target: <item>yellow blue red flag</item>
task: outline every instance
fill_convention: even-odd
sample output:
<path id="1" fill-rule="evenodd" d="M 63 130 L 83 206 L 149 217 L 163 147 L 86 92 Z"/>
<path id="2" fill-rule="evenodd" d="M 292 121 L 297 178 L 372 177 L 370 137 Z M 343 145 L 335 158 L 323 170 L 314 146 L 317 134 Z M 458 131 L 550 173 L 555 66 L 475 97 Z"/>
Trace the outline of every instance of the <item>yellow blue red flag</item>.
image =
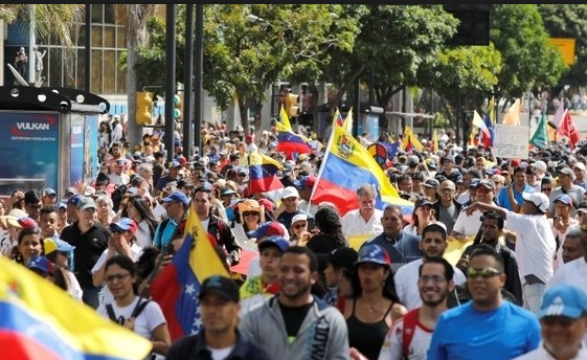
<path id="1" fill-rule="evenodd" d="M 375 206 L 379 209 L 383 209 L 386 203 L 399 205 L 402 209 L 405 218 L 411 217 L 415 204 L 399 197 L 397 190 L 392 186 L 385 173 L 365 148 L 345 130 L 339 126 L 335 126 L 329 146 L 318 175 L 311 199 L 311 203 L 331 202 L 337 207 L 342 215 L 359 207 L 356 191 L 362 185 L 368 183 L 376 187 L 377 193 Z"/>
<path id="2" fill-rule="evenodd" d="M 172 263 L 163 269 L 153 282 L 150 289 L 152 298 L 159 303 L 167 321 L 171 337 L 173 341 L 199 332 L 202 325 L 198 297 L 203 281 L 210 276 L 217 275 L 230 276 L 219 256 L 214 248 L 195 211 L 190 207 L 184 231 L 184 242 L 173 259 Z"/>
<path id="3" fill-rule="evenodd" d="M 34 360 L 67 360 L 71 359 L 82 360 L 143 360 L 153 349 L 150 341 L 101 316 L 93 309 L 85 305 L 38 275 L 4 257 L 0 258 L 0 359 Z"/>
<path id="4" fill-rule="evenodd" d="M 278 132 L 277 137 L 278 142 L 277 147 L 277 152 L 283 152 L 287 154 L 291 154 L 296 153 L 300 154 L 304 153 L 309 154 L 313 151 L 308 139 L 301 135 L 294 133 L 290 123 L 289 118 L 284 108 L 282 106 L 280 112 L 281 122 L 276 122 L 276 127 Z"/>

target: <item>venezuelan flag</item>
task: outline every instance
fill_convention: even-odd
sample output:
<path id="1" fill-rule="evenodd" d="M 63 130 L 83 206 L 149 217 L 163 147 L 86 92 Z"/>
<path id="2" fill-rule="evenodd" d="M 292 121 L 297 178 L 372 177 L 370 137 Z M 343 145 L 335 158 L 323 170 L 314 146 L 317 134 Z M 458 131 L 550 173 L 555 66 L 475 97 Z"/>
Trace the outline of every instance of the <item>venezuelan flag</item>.
<path id="1" fill-rule="evenodd" d="M 155 279 L 150 288 L 152 298 L 159 303 L 168 322 L 171 337 L 173 341 L 192 334 L 198 333 L 202 326 L 198 297 L 202 283 L 208 277 L 214 275 L 230 276 L 208 237 L 195 211 L 190 207 L 184 231 L 184 242 L 172 261 Z"/>
<path id="2" fill-rule="evenodd" d="M 414 149 L 418 151 L 422 151 L 424 147 L 414 134 L 409 126 L 406 126 L 404 132 L 404 136 L 402 140 L 402 149 L 406 151 L 410 151 Z"/>
<path id="3" fill-rule="evenodd" d="M 298 134 L 294 133 L 290 123 L 289 118 L 284 108 L 281 106 L 280 115 L 283 122 L 276 122 L 276 127 L 278 131 L 277 138 L 278 142 L 276 151 L 288 154 L 296 153 L 300 154 L 304 153 L 308 154 L 312 153 L 312 148 L 308 140 L 304 137 Z"/>
<path id="4" fill-rule="evenodd" d="M 334 116 L 333 126 L 334 125 L 344 126 L 343 125 L 345 120 L 343 118 L 337 106 Z"/>
<path id="5" fill-rule="evenodd" d="M 356 190 L 365 183 L 373 184 L 377 188 L 378 194 L 376 201 L 376 208 L 383 209 L 387 203 L 401 206 L 405 218 L 409 218 L 413 212 L 414 206 L 412 202 L 400 198 L 396 190 L 391 184 L 381 168 L 364 147 L 340 126 L 335 126 L 323 164 L 319 172 L 318 177 L 311 200 L 312 203 L 330 202 L 336 205 L 342 215 L 359 207 Z"/>
<path id="6" fill-rule="evenodd" d="M 81 360 L 134 360 L 144 359 L 153 348 L 150 341 L 132 332 L 97 314 L 95 310 L 74 299 L 65 292 L 26 268 L 0 256 L 0 358 L 4 359 L 35 360 L 39 359 L 46 360 L 70 359 Z"/>
<path id="7" fill-rule="evenodd" d="M 282 168 L 281 164 L 272 158 L 256 151 L 249 154 L 249 194 L 252 194 L 260 192 L 264 192 L 283 188 L 283 185 L 277 176 L 277 172 Z"/>

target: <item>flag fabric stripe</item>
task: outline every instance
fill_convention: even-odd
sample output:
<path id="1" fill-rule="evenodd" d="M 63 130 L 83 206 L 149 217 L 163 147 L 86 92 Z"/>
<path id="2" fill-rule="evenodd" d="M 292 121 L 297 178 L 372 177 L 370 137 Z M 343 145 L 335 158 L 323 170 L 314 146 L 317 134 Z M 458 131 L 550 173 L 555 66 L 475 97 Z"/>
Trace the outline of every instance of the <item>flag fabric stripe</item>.
<path id="1" fill-rule="evenodd" d="M 546 127 L 546 117 L 543 113 L 541 119 L 537 127 L 535 132 L 530 141 L 531 144 L 539 148 L 544 149 L 548 148 L 548 135 Z"/>
<path id="2" fill-rule="evenodd" d="M 45 358 L 50 359 L 54 356 L 59 359 L 141 360 L 152 350 L 152 343 L 144 338 L 98 314 L 92 309 L 70 296 L 65 292 L 26 268 L 0 256 L 0 319 L 1 341 L 15 341 L 14 344 L 0 343 L 3 353 L 12 346 L 18 345 L 19 339 L 23 339 L 44 350 L 47 354 Z M 28 360 L 33 358 L 8 357 Z"/>
<path id="3" fill-rule="evenodd" d="M 0 345 L 2 348 L 3 357 L 7 359 L 32 359 L 55 360 L 59 360 L 63 359 L 62 357 L 49 350 L 41 344 L 34 340 L 21 334 L 16 331 L 10 331 L 0 330 Z"/>
<path id="4" fill-rule="evenodd" d="M 283 185 L 277 176 L 278 171 L 282 168 L 281 164 L 270 157 L 256 151 L 249 154 L 249 193 L 264 192 L 283 188 Z"/>
<path id="5" fill-rule="evenodd" d="M 351 210 L 359 208 L 356 191 L 361 185 L 368 183 L 373 184 L 377 189 L 376 207 L 381 209 L 385 206 L 384 201 L 406 208 L 410 215 L 413 208 L 413 203 L 400 198 L 396 190 L 390 183 L 382 169 L 363 146 L 340 126 L 336 125 L 329 141 L 328 150 L 322 164 L 311 198 L 311 202 L 318 204 L 324 201 L 330 201 L 338 207 L 342 215 Z"/>
<path id="6" fill-rule="evenodd" d="M 202 324 L 198 298 L 202 283 L 208 276 L 217 275 L 230 276 L 212 244 L 195 211 L 190 207 L 184 231 L 184 242 L 170 264 L 157 276 L 151 286 L 151 294 L 153 299 L 159 303 L 168 322 L 171 337 L 173 341 L 189 335 L 198 333 L 201 329 Z"/>

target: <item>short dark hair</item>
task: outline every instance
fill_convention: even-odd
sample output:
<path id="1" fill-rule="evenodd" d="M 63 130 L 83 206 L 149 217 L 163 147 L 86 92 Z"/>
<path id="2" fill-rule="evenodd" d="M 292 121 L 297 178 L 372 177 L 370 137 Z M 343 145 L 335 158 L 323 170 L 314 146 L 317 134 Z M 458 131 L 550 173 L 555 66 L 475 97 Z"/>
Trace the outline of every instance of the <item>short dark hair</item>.
<path id="1" fill-rule="evenodd" d="M 433 263 L 439 264 L 444 266 L 444 271 L 445 279 L 448 281 L 453 280 L 454 276 L 454 269 L 450 263 L 445 259 L 442 257 L 436 256 L 432 256 L 434 257 L 427 258 L 425 262 L 420 265 L 418 275 L 421 276 L 422 274 L 423 267 L 428 264 L 435 264 Z"/>
<path id="2" fill-rule="evenodd" d="M 199 186 L 193 190 L 192 195 L 193 196 L 198 193 L 201 192 L 207 193 L 210 198 L 210 194 L 212 193 L 210 189 L 204 186 Z"/>
<path id="3" fill-rule="evenodd" d="M 483 213 L 484 214 L 480 217 L 480 221 L 482 222 L 489 219 L 498 221 L 498 227 L 501 231 L 504 227 L 504 219 L 498 212 L 494 211 L 487 211 Z"/>
<path id="4" fill-rule="evenodd" d="M 58 213 L 58 208 L 54 205 L 45 205 L 40 209 L 39 214 L 39 216 L 41 216 L 45 214 L 49 214 L 54 212 L 57 213 Z"/>
<path id="5" fill-rule="evenodd" d="M 312 250 L 305 246 L 292 246 L 290 247 L 284 251 L 284 255 L 288 253 L 290 253 L 298 255 L 302 255 L 304 254 L 308 256 L 310 260 L 310 271 L 313 272 L 317 272 L 318 270 L 318 260 L 317 256 Z"/>
<path id="6" fill-rule="evenodd" d="M 425 235 L 430 232 L 437 232 L 442 234 L 443 240 L 447 241 L 447 229 L 442 225 L 440 225 L 436 223 L 431 223 L 424 228 L 421 236 L 423 240 L 425 236 Z"/>
<path id="7" fill-rule="evenodd" d="M 503 260 L 499 254 L 498 254 L 494 248 L 487 244 L 482 243 L 474 246 L 469 256 L 469 263 L 471 263 L 474 258 L 480 256 L 488 256 L 492 257 L 496 260 L 497 266 L 499 271 L 504 272 L 504 267 Z"/>

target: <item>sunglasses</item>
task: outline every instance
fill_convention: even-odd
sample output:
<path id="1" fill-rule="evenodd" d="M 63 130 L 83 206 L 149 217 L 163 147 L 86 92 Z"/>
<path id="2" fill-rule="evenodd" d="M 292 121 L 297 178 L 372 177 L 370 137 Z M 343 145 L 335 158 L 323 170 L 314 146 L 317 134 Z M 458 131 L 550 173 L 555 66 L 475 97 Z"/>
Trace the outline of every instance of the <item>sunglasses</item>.
<path id="1" fill-rule="evenodd" d="M 542 191 L 552 191 L 552 188 L 542 188 Z"/>
<path id="2" fill-rule="evenodd" d="M 307 223 L 302 223 L 304 224 L 297 224 L 292 226 L 294 230 L 295 228 L 296 230 L 302 228 L 306 227 L 307 225 Z"/>
<path id="3" fill-rule="evenodd" d="M 468 268 L 467 271 L 467 277 L 470 278 L 476 278 L 480 276 L 485 279 L 488 279 L 502 274 L 502 272 L 496 269 L 489 267 L 487 268 L 478 269 L 472 268 Z"/>
<path id="4" fill-rule="evenodd" d="M 245 217 L 250 216 L 259 216 L 259 213 L 257 212 L 247 211 L 243 213 L 244 218 Z"/>
<path id="5" fill-rule="evenodd" d="M 541 320 L 545 325 L 550 326 L 554 326 L 558 324 L 559 325 L 563 327 L 569 327 L 574 323 L 576 319 L 564 316 L 546 316 L 541 319 Z"/>

